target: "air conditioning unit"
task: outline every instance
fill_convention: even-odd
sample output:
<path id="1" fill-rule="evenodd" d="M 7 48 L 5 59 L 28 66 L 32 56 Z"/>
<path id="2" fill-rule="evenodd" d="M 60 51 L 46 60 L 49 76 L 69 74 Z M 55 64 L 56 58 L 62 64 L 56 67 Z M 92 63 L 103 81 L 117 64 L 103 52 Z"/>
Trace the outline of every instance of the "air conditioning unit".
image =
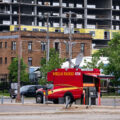
<path id="1" fill-rule="evenodd" d="M 71 3 L 70 2 L 69 7 L 73 8 L 74 6 L 75 5 Z"/>
<path id="2" fill-rule="evenodd" d="M 14 21 L 14 25 L 17 25 L 17 21 Z"/>
<path id="3" fill-rule="evenodd" d="M 62 3 L 62 6 L 65 7 L 66 7 L 66 3 Z"/>
<path id="4" fill-rule="evenodd" d="M 32 22 L 33 27 L 34 26 L 34 22 Z"/>
<path id="5" fill-rule="evenodd" d="M 53 13 L 53 16 L 59 16 L 59 13 Z"/>
<path id="6" fill-rule="evenodd" d="M 38 2 L 39 5 L 42 5 L 42 2 Z"/>
<path id="7" fill-rule="evenodd" d="M 38 15 L 42 15 L 41 11 L 40 13 L 39 11 Z"/>
<path id="8" fill-rule="evenodd" d="M 17 0 L 15 0 L 12 2 L 17 3 Z"/>
<path id="9" fill-rule="evenodd" d="M 42 22 L 39 22 L 39 26 L 42 26 Z"/>
<path id="10" fill-rule="evenodd" d="M 82 8 L 83 7 L 82 4 L 76 4 L 77 9 L 78 8 Z"/>
<path id="11" fill-rule="evenodd" d="M 17 14 L 17 11 L 14 11 L 14 14 Z"/>
<path id="12" fill-rule="evenodd" d="M 59 6 L 59 3 L 54 2 L 53 5 L 54 6 Z"/>
<path id="13" fill-rule="evenodd" d="M 32 15 L 34 15 L 34 12 L 32 12 Z"/>

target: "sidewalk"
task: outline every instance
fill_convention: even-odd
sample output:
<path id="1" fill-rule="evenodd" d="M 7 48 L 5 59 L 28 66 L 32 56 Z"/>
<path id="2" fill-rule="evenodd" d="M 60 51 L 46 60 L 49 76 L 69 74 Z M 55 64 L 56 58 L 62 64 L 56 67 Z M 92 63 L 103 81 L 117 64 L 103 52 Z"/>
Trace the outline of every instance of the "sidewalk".
<path id="1" fill-rule="evenodd" d="M 17 104 L 13 103 L 15 104 L 0 104 L 0 116 L 3 115 L 32 115 L 49 114 L 66 114 L 83 113 L 101 113 L 101 114 L 105 113 L 114 114 L 114 113 L 116 114 L 120 114 L 120 107 L 106 106 L 93 106 L 77 105 L 72 105 L 72 107 L 67 109 L 65 109 L 65 104 L 58 104 L 60 105 L 52 104 L 26 104 L 22 105 L 21 103 L 15 103 Z"/>

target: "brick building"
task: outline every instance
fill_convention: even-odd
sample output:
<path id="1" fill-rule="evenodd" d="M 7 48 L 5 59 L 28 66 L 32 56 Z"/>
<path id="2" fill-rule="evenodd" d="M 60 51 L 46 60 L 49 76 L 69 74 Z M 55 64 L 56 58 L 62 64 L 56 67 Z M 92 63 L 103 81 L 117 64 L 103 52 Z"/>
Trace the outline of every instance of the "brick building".
<path id="1" fill-rule="evenodd" d="M 35 32 L 21 31 L 22 50 L 22 56 L 24 60 L 25 63 L 29 66 L 40 66 L 40 61 L 45 55 L 46 38 L 46 32 Z M 8 74 L 8 67 L 10 64 L 13 58 L 17 56 L 18 50 L 17 51 L 18 45 L 17 43 L 19 36 L 18 32 L 1 32 L 0 35 L 0 75 L 4 74 Z M 90 34 L 77 34 L 77 33 L 72 35 L 72 42 L 74 43 L 72 47 L 72 58 L 74 58 L 79 54 L 81 50 L 84 52 L 84 56 L 88 56 L 91 55 L 91 52 L 92 38 Z M 50 44 L 50 48 L 54 48 L 59 52 L 59 56 L 62 58 L 68 58 L 68 51 L 66 43 L 70 42 L 69 41 L 69 36 L 68 34 L 60 33 L 51 33 L 49 34 Z"/>

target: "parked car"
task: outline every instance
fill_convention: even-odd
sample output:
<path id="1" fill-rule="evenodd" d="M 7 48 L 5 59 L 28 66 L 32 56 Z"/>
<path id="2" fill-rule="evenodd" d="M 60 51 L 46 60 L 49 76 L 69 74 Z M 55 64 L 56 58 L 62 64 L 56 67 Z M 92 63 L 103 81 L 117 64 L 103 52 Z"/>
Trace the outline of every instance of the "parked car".
<path id="1" fill-rule="evenodd" d="M 20 95 L 23 95 L 27 97 L 35 97 L 36 95 L 36 90 L 44 87 L 40 85 L 24 85 L 26 86 L 22 86 L 20 89 Z M 13 98 L 16 98 L 17 94 L 17 90 L 14 91 L 14 92 L 9 95 Z"/>

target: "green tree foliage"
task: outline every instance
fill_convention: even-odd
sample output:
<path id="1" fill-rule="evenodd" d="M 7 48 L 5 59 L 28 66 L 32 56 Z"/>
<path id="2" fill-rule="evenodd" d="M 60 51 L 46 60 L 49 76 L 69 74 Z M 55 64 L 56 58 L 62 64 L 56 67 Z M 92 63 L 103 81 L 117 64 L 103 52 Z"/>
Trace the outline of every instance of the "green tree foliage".
<path id="1" fill-rule="evenodd" d="M 85 61 L 87 60 L 83 61 L 87 64 L 82 67 L 84 68 L 92 69 L 95 68 L 102 69 L 104 65 L 103 62 L 98 62 L 100 59 L 100 57 L 98 53 L 95 54 L 94 55 L 93 53 L 92 58 L 90 62 Z"/>
<path id="2" fill-rule="evenodd" d="M 120 84 L 120 82 L 118 80 L 120 77 L 120 33 L 114 33 L 113 38 L 109 43 L 108 46 L 109 47 L 105 49 L 107 50 L 104 49 L 107 54 L 108 60 L 109 60 L 109 64 L 108 65 L 104 67 L 104 72 L 107 74 L 111 74 L 115 76 L 115 80 L 113 80 L 114 85 L 116 85 Z"/>
<path id="3" fill-rule="evenodd" d="M 52 71 L 52 70 L 57 68 L 61 68 L 62 63 L 66 60 L 59 58 L 59 53 L 55 51 L 56 50 L 52 48 L 51 50 L 50 48 L 50 57 L 48 62 L 46 64 L 46 60 L 44 57 L 43 60 L 41 62 L 41 66 L 40 71 L 42 74 L 42 78 L 40 80 L 40 84 L 45 84 L 46 83 L 47 75 L 48 72 Z"/>
<path id="4" fill-rule="evenodd" d="M 14 58 L 8 68 L 9 72 L 9 80 L 11 80 L 13 82 L 17 82 L 18 70 L 18 58 Z M 28 82 L 29 81 L 28 77 L 28 73 L 26 71 L 27 66 L 24 64 L 23 59 L 21 59 L 21 69 L 20 78 L 21 82 Z"/>

